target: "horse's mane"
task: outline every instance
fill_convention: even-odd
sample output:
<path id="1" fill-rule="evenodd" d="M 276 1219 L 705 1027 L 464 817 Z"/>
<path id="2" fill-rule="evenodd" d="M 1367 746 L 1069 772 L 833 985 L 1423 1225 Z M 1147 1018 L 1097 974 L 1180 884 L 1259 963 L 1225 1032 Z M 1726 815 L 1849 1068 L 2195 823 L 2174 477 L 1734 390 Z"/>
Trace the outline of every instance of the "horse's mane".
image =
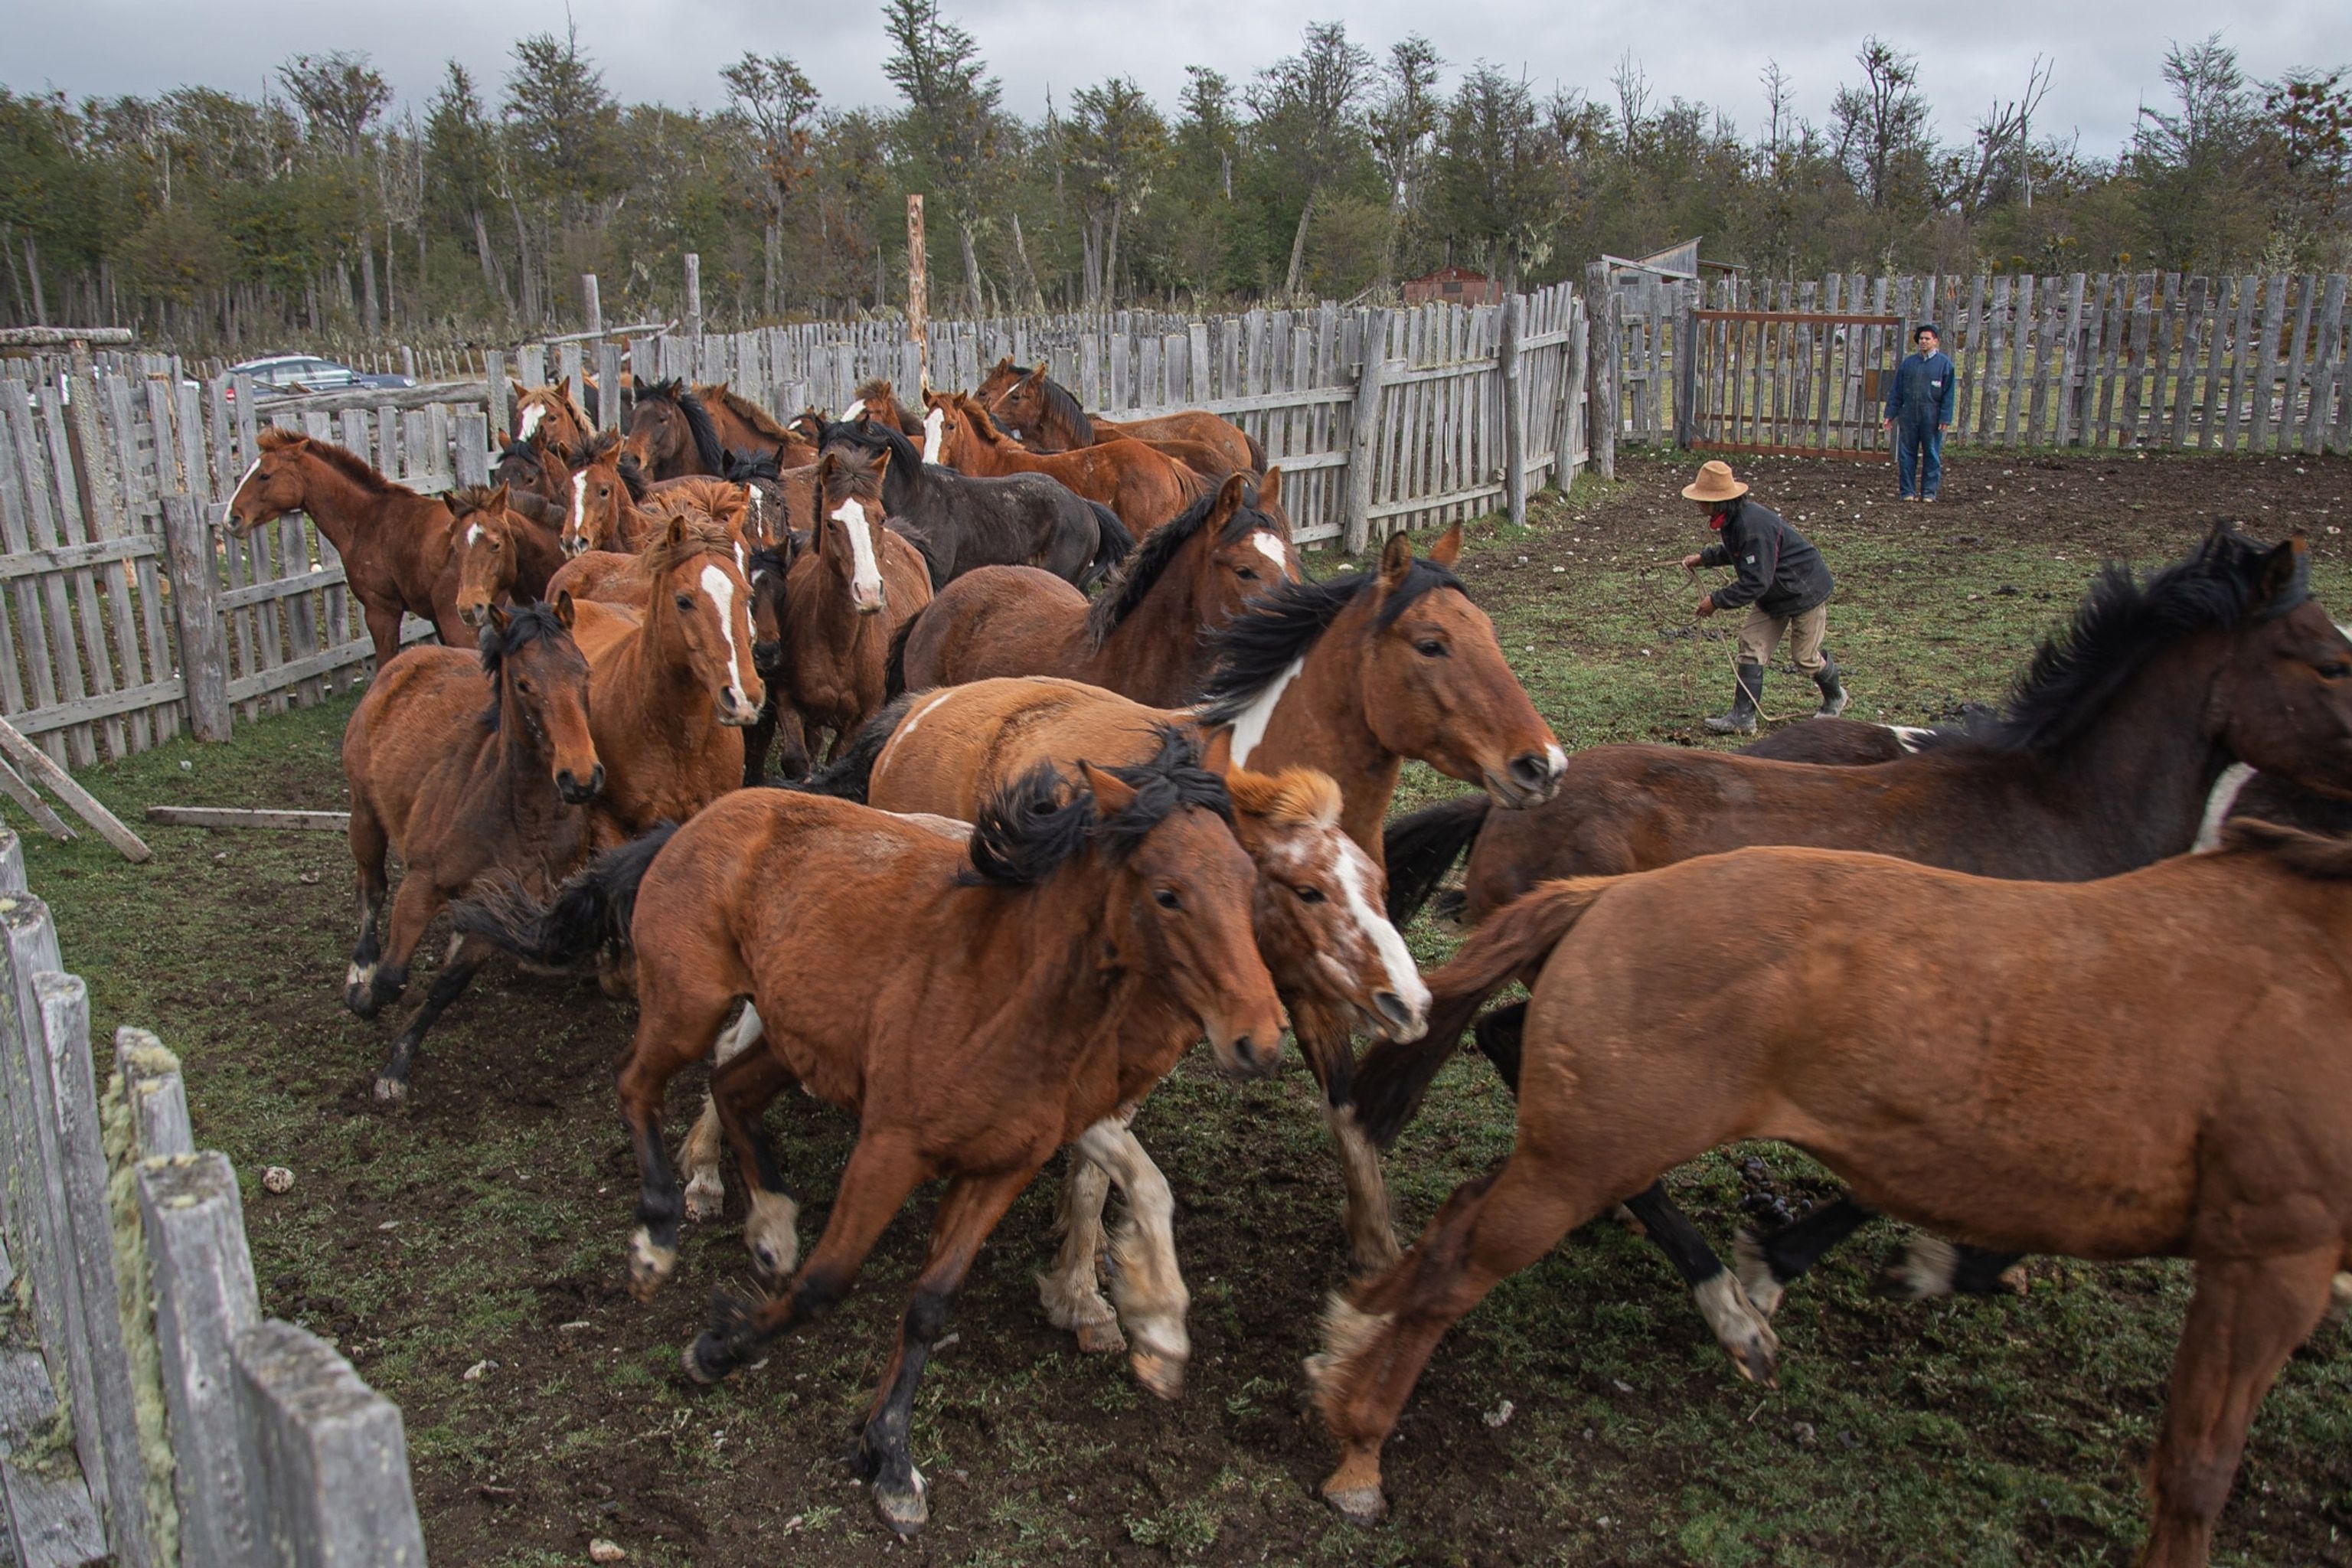
<path id="1" fill-rule="evenodd" d="M 1271 775 L 1235 766 L 1226 775 L 1226 784 L 1237 811 L 1281 825 L 1307 825 L 1328 828 L 1338 826 L 1344 800 L 1336 780 L 1318 768 L 1291 767 Z"/>
<path id="2" fill-rule="evenodd" d="M 1043 374 L 1043 366 L 1009 365 L 1009 372 L 1016 384 L 1034 374 L 1040 383 L 1047 414 L 1062 422 L 1073 433 L 1076 447 L 1082 447 L 1092 444 L 1094 434 L 1092 420 L 1074 394 L 1060 383 Z"/>
<path id="3" fill-rule="evenodd" d="M 722 522 L 683 510 L 674 515 L 672 521 L 680 527 L 680 535 L 674 543 L 667 527 L 639 553 L 647 580 L 657 581 L 670 571 L 698 555 L 713 552 L 733 562 L 736 537 Z"/>
<path id="4" fill-rule="evenodd" d="M 969 845 L 969 867 L 960 879 L 969 885 L 1031 886 L 1040 882 L 1092 842 L 1115 860 L 1129 853 L 1144 837 L 1181 808 L 1199 805 L 1231 822 L 1232 802 L 1223 781 L 1202 767 L 1199 741 L 1186 730 L 1158 725 L 1159 750 L 1148 763 L 1101 769 L 1138 792 L 1129 807 L 1108 817 L 1100 816 L 1092 792 L 1066 780 L 1051 762 L 1042 763 L 995 792 L 981 807 Z"/>
<path id="5" fill-rule="evenodd" d="M 755 583 L 762 573 L 772 573 L 781 577 L 788 572 L 792 563 L 792 552 L 788 546 L 762 546 L 750 552 L 747 560 L 747 579 Z"/>
<path id="6" fill-rule="evenodd" d="M 1234 722 L 1268 684 L 1283 674 L 1360 594 L 1377 581 L 1377 574 L 1367 570 L 1321 581 L 1303 580 L 1283 583 L 1247 604 L 1242 613 L 1210 638 L 1217 655 L 1215 668 L 1200 702 L 1200 721 L 1210 726 Z M 1382 603 L 1374 626 L 1384 630 L 1415 600 L 1433 590 L 1449 588 L 1468 595 L 1465 587 L 1450 570 L 1423 556 L 1413 558 L 1404 578 Z"/>
<path id="7" fill-rule="evenodd" d="M 1174 559 L 1197 537 L 1213 510 L 1218 492 L 1212 489 L 1177 517 L 1150 532 L 1114 571 L 1104 590 L 1089 608 L 1085 627 L 1090 647 L 1098 648 L 1116 628 L 1140 605 Z M 1280 533 L 1272 519 L 1257 510 L 1255 489 L 1251 487 L 1220 533 L 1219 546 L 1230 543 L 1258 528 Z"/>
<path id="8" fill-rule="evenodd" d="M 410 495 L 415 492 L 389 479 L 362 458 L 345 448 L 290 428 L 274 426 L 260 432 L 257 446 L 266 454 L 299 443 L 307 443 L 309 449 L 338 472 L 370 493 L 379 495 Z"/>
<path id="9" fill-rule="evenodd" d="M 686 419 L 701 464 L 712 473 L 720 471 L 725 455 L 707 407 L 696 393 L 687 388 L 680 379 L 673 378 L 646 384 L 637 389 L 637 400 L 641 404 L 647 400 L 667 401 L 678 408 Z"/>
<path id="10" fill-rule="evenodd" d="M 2042 640 L 2014 686 L 1999 719 L 1971 729 L 1970 740 L 2004 750 L 2040 750 L 2063 745 L 2084 731 L 2119 689 L 2161 650 L 2199 631 L 2233 628 L 2252 616 L 2267 616 L 2290 610 L 2308 598 L 2307 559 L 2285 590 L 2262 601 L 2267 548 L 2229 525 L 2220 525 L 2189 555 L 2140 582 L 2124 563 L 2109 562 L 2093 583 L 2070 625 Z"/>
<path id="11" fill-rule="evenodd" d="M 693 522 L 703 517 L 723 528 L 739 526 L 747 509 L 743 490 L 728 479 L 698 476 L 668 485 L 650 497 L 648 508 L 665 517 L 684 516 Z"/>
<path id="12" fill-rule="evenodd" d="M 696 395 L 707 402 L 716 401 L 744 421 L 761 435 L 782 444 L 793 439 L 788 430 L 770 413 L 752 401 L 733 392 L 727 382 L 695 387 Z"/>
<path id="13" fill-rule="evenodd" d="M 2266 854 L 2294 873 L 2316 880 L 2352 880 L 2352 839 L 2314 833 L 2258 819 L 2232 818 L 2223 826 L 2221 847 L 2226 851 Z"/>
<path id="14" fill-rule="evenodd" d="M 460 519 L 476 512 L 490 512 L 494 516 L 504 510 L 503 502 L 494 508 L 493 500 L 501 496 L 505 486 L 467 486 L 451 489 L 442 497 L 453 519 Z"/>
<path id="15" fill-rule="evenodd" d="M 992 446 L 1001 447 L 1014 443 L 1014 439 L 977 400 L 965 394 L 951 392 L 940 398 L 941 404 L 954 407 L 976 437 Z"/>
<path id="16" fill-rule="evenodd" d="M 495 616 L 484 621 L 477 640 L 482 668 L 490 684 L 490 702 L 480 720 L 486 729 L 496 731 L 499 726 L 503 693 L 499 678 L 504 661 L 535 642 L 568 637 L 568 632 L 553 608 L 544 603 L 517 603 L 508 613 L 505 626 L 500 628 Z"/>
<path id="17" fill-rule="evenodd" d="M 725 454 L 722 477 L 730 482 L 742 484 L 756 480 L 775 481 L 781 478 L 782 470 L 780 460 L 774 454 L 756 454 L 730 447 Z"/>
<path id="18" fill-rule="evenodd" d="M 922 467 L 921 455 L 901 430 L 889 424 L 826 421 L 823 423 L 819 451 L 837 446 L 845 446 L 871 452 L 887 451 L 893 464 L 905 465 L 907 472 L 919 472 Z"/>

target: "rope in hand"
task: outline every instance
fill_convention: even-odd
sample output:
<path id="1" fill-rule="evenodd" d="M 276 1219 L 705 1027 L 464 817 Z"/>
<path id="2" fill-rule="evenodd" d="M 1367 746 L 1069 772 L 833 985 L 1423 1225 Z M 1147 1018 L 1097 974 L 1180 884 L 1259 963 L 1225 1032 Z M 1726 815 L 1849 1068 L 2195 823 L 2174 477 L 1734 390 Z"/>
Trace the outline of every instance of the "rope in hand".
<path id="1" fill-rule="evenodd" d="M 1757 706 L 1759 727 L 1789 722 L 1810 715 L 1775 712 L 1765 707 L 1759 690 Z M 1686 605 L 1689 591 L 1696 589 L 1702 583 L 1697 569 L 1678 562 L 1686 579 Z M 1739 658 L 1737 634 L 1728 634 L 1733 645 L 1729 661 L 1735 687 L 1738 684 Z M 1761 668 L 1769 670 L 1774 668 L 1768 663 Z M 1773 652 L 1779 651 L 1777 642 Z M 1697 628 L 1694 628 L 1694 636 L 1697 635 Z M 1800 671 L 1798 679 L 1804 679 Z"/>

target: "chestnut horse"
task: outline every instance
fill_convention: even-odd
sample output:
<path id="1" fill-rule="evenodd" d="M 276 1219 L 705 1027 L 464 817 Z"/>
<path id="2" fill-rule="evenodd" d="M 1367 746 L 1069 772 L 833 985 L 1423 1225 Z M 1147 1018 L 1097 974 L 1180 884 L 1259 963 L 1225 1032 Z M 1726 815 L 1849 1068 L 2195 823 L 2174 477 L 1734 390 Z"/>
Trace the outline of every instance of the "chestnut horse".
<path id="1" fill-rule="evenodd" d="M 926 1522 L 926 1486 L 908 1452 L 909 1405 L 951 1299 L 982 1243 L 1052 1153 L 1139 1100 L 1203 1032 L 1227 1070 L 1262 1072 L 1276 1064 L 1282 1013 L 1251 935 L 1252 867 L 1229 828 L 1227 792 L 1188 742 L 1170 735 L 1141 766 L 1083 769 L 1076 791 L 1045 765 L 987 805 L 967 845 L 905 819 L 838 800 L 768 790 L 741 791 L 677 830 L 602 859 L 542 911 L 515 895 L 467 912 L 467 927 L 543 961 L 575 960 L 602 940 L 628 935 L 635 948 L 640 1017 L 619 1089 L 644 1179 L 630 1264 L 640 1293 L 675 1268 L 681 1201 L 658 1127 L 663 1088 L 681 1067 L 708 1056 L 739 1000 L 752 1003 L 734 1032 L 750 1043 L 712 1077 L 721 1119 L 755 1203 L 788 1206 L 757 1120 L 768 1102 L 793 1084 L 858 1116 L 860 1128 L 823 1236 L 781 1292 L 758 1303 L 720 1296 L 684 1364 L 697 1381 L 712 1382 L 761 1357 L 765 1343 L 837 1302 L 916 1186 L 945 1178 L 928 1255 L 859 1444 L 856 1463 L 885 1523 L 909 1533 Z"/>
<path id="2" fill-rule="evenodd" d="M 444 502 L 390 481 L 353 453 L 289 429 L 273 426 L 258 436 L 259 455 L 235 488 L 226 508 L 229 525 L 240 537 L 292 511 L 307 513 L 339 553 L 351 593 L 361 605 L 380 672 L 400 649 L 400 625 L 404 612 L 433 622 L 444 643 L 457 648 L 471 647 L 471 633 L 457 613 L 451 517 Z"/>
<path id="3" fill-rule="evenodd" d="M 511 381 L 510 426 L 507 434 L 512 442 L 522 443 L 543 438 L 560 450 L 572 450 L 592 438 L 597 430 L 594 420 L 572 398 L 562 382 L 528 388 Z"/>
<path id="4" fill-rule="evenodd" d="M 341 754 L 352 805 L 348 835 L 356 871 L 360 926 L 343 996 L 352 1012 L 369 1019 L 403 994 L 414 949 L 439 910 L 486 876 L 505 875 L 536 889 L 550 887 L 577 868 L 587 854 L 589 818 L 583 807 L 604 782 L 588 718 L 589 668 L 570 635 L 573 607 L 567 597 L 551 605 L 488 606 L 478 654 L 422 647 L 388 664 L 372 683 L 345 727 Z M 435 1020 L 466 989 L 489 945 L 468 936 L 456 943 L 423 1005 L 401 1033 L 374 1085 L 379 1100 L 404 1098 L 416 1048 Z M 388 854 L 397 854 L 406 869 L 383 933 Z"/>
<path id="5" fill-rule="evenodd" d="M 1200 409 L 1151 418 L 1120 421 L 1087 415 L 1073 393 L 1046 375 L 1043 363 L 1030 369 L 1016 365 L 1007 355 L 993 367 L 973 395 L 997 423 L 1033 450 L 1046 453 L 1068 451 L 1118 438 L 1139 439 L 1165 450 L 1204 474 L 1219 478 L 1234 471 L 1264 472 L 1267 465 L 1264 448 L 1255 439 L 1223 417 Z"/>
<path id="6" fill-rule="evenodd" d="M 828 448 L 817 464 L 821 514 L 811 548 L 792 564 L 786 579 L 782 650 L 790 701 L 798 714 L 812 751 L 816 733 L 829 727 L 835 732 L 828 755 L 842 749 L 887 699 L 888 658 L 897 633 L 931 604 L 931 574 L 918 546 L 885 526 L 884 476 L 889 458 L 850 445 Z"/>
<path id="7" fill-rule="evenodd" d="M 724 448 L 709 409 L 698 395 L 676 378 L 638 385 L 622 451 L 635 459 L 650 480 L 698 475 L 719 476 L 725 468 Z"/>
<path id="8" fill-rule="evenodd" d="M 1108 506 L 1137 539 L 1183 513 L 1215 486 L 1183 464 L 1139 441 L 1116 440 L 1063 454 L 1033 454 L 996 427 L 981 405 L 961 394 L 927 395 L 924 458 L 981 478 L 1034 471 L 1055 479 L 1079 495 Z"/>
<path id="9" fill-rule="evenodd" d="M 2196 1276 L 2149 1473 L 2153 1521 L 2139 1563 L 2178 1568 L 2204 1563 L 2255 1410 L 2288 1356 L 2323 1318 L 2336 1274 L 2352 1265 L 2352 1054 L 2344 1049 L 2343 1019 L 2352 1013 L 2352 847 L 2249 823 L 2216 855 L 2181 857 L 2107 880 L 2064 884 L 1979 879 L 1874 855 L 1802 848 L 1747 848 L 1631 877 L 1548 882 L 1504 910 L 1431 980 L 1442 1001 L 1431 1037 L 1458 1032 L 1488 991 L 1531 970 L 1515 1149 L 1499 1172 L 1463 1184 L 1392 1270 L 1333 1305 L 1309 1378 L 1341 1458 L 1323 1494 L 1349 1518 L 1383 1512 L 1378 1451 L 1440 1336 L 1501 1279 L 1541 1258 L 1570 1229 L 1695 1155 L 1739 1139 L 1780 1139 L 1807 1149 L 1885 1211 L 1988 1247 L 2102 1259 L 2186 1256 Z"/>
<path id="10" fill-rule="evenodd" d="M 1092 604 L 1067 581 L 1029 566 L 984 566 L 949 584 L 907 633 L 900 661 L 906 688 L 918 689 L 1000 676 L 1057 675 L 1103 687 L 1153 706 L 1172 707 L 1190 701 L 1206 683 L 1215 658 L 1205 637 L 1233 619 L 1249 597 L 1297 576 L 1297 560 L 1285 531 L 1261 503 L 1280 492 L 1279 469 L 1256 489 L 1236 475 L 1139 543 Z"/>
<path id="11" fill-rule="evenodd" d="M 1874 766 L 1818 766 L 1663 746 L 1614 745 L 1580 752 L 1553 805 L 1487 823 L 1484 801 L 1442 803 L 1391 826 L 1391 917 L 1404 919 L 1473 833 L 1465 913 L 1475 921 L 1549 877 L 1639 869 L 1759 842 L 1868 849 L 1980 875 L 2068 881 L 2116 874 L 2191 847 L 2217 777 L 2236 760 L 2330 794 L 2352 793 L 2352 646 L 2307 595 L 2307 559 L 2301 540 L 2268 549 L 2225 527 L 2143 584 L 2112 565 L 2095 581 L 2070 627 L 2045 641 L 2020 679 L 2005 715 L 1965 739 Z M 1833 1205 L 1771 1238 L 1744 1237 L 1741 1289 L 1660 1186 L 1627 1201 L 1696 1294 L 1700 1308 L 1744 1376 L 1769 1381 L 1776 1345 L 1768 1320 L 1787 1283 L 1868 1215 L 1851 1202 Z M 1359 1079 L 1357 1114 L 1376 1142 L 1391 1142 L 1444 1057 L 1433 1052 L 1375 1052 Z M 1895 1276 L 1904 1294 L 1993 1289 L 2011 1260 L 1949 1251 L 1925 1246 Z M 1479 1039 L 1508 1074 L 1517 1009 L 1481 1021 Z"/>
<path id="12" fill-rule="evenodd" d="M 842 414 L 842 422 L 870 420 L 893 426 L 908 438 L 919 442 L 925 439 L 927 428 L 924 417 L 908 409 L 897 396 L 892 383 L 887 378 L 873 378 L 856 387 L 854 401 Z M 927 454 L 926 461 L 939 460 Z"/>
<path id="13" fill-rule="evenodd" d="M 772 459 L 779 470 L 813 465 L 818 457 L 815 446 L 791 431 L 784 424 L 751 400 L 733 392 L 726 382 L 694 386 L 693 392 L 712 422 L 722 449 Z"/>
<path id="14" fill-rule="evenodd" d="M 660 517 L 642 505 L 647 489 L 633 464 L 627 463 L 620 437 L 607 430 L 573 453 L 568 499 L 562 531 L 562 547 L 568 555 L 595 549 L 630 554 L 642 548 L 660 525 Z"/>
<path id="15" fill-rule="evenodd" d="M 494 488 L 465 487 L 447 492 L 444 499 L 452 514 L 458 578 L 457 614 L 468 626 L 480 627 L 491 605 L 551 597 L 548 582 L 564 561 L 558 532 L 512 511 L 509 489 L 503 484 Z"/>
<path id="16" fill-rule="evenodd" d="M 753 548 L 749 554 L 747 577 L 751 594 L 752 659 L 766 689 L 766 697 L 760 719 L 744 732 L 745 786 L 751 787 L 766 783 L 768 758 L 780 740 L 782 747 L 778 764 L 784 778 L 800 778 L 811 770 L 803 724 L 789 699 L 782 629 L 786 623 L 786 591 L 791 567 L 812 541 L 785 530 L 781 544 Z"/>

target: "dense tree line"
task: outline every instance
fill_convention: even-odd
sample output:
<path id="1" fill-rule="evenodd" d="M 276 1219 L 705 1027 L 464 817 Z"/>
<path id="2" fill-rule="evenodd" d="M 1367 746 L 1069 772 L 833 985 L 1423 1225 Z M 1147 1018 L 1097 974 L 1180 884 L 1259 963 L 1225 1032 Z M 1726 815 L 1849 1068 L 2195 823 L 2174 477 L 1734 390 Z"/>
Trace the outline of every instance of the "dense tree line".
<path id="1" fill-rule="evenodd" d="M 2173 46 L 2128 146 L 2101 157 L 2039 121 L 2053 67 L 2039 58 L 1958 144 L 1939 143 L 1916 58 L 1875 37 L 1865 41 L 1824 125 L 1793 113 L 1787 75 L 1765 66 L 1762 121 L 1746 132 L 1718 107 L 1664 92 L 1628 58 L 1602 93 L 1539 89 L 1525 72 L 1474 61 L 1446 91 L 1439 49 L 1417 35 L 1374 53 L 1336 22 L 1309 26 L 1296 51 L 1241 82 L 1196 66 L 1174 105 L 1157 104 L 1124 77 L 1077 90 L 1032 121 L 1008 110 L 975 37 L 928 0 L 884 0 L 888 107 L 831 105 L 789 57 L 750 52 L 716 72 L 726 107 L 708 113 L 621 102 L 577 32 L 520 39 L 502 81 L 479 81 L 455 60 L 421 102 L 405 108 L 362 53 L 292 58 L 260 100 L 189 86 L 151 99 L 68 100 L 0 89 L 0 308 L 8 321 L 121 321 L 178 343 L 257 347 L 300 331 L 497 338 L 578 321 L 578 274 L 597 272 L 608 321 L 674 312 L 683 253 L 700 253 L 707 314 L 721 324 L 902 305 L 905 194 L 927 194 L 934 309 L 940 312 L 1360 296 L 1452 260 L 1528 284 L 1570 276 L 1600 253 L 1636 254 L 1700 233 L 1708 255 L 1774 278 L 1838 269 L 2335 269 L 2352 266 L 2352 96 L 2341 69 L 2252 82 L 2219 39 Z"/>

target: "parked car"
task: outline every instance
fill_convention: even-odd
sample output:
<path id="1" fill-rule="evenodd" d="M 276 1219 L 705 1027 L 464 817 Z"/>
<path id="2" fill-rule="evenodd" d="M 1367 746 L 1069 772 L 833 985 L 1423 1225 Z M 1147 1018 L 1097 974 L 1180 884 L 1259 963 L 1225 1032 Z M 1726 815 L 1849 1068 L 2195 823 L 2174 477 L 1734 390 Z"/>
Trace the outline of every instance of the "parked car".
<path id="1" fill-rule="evenodd" d="M 415 384 L 412 378 L 401 374 L 360 373 L 334 362 L 310 355 L 278 355 L 245 362 L 230 367 L 230 374 L 250 376 L 257 384 L 257 395 L 264 398 L 308 393 L 378 388 L 406 388 Z"/>

